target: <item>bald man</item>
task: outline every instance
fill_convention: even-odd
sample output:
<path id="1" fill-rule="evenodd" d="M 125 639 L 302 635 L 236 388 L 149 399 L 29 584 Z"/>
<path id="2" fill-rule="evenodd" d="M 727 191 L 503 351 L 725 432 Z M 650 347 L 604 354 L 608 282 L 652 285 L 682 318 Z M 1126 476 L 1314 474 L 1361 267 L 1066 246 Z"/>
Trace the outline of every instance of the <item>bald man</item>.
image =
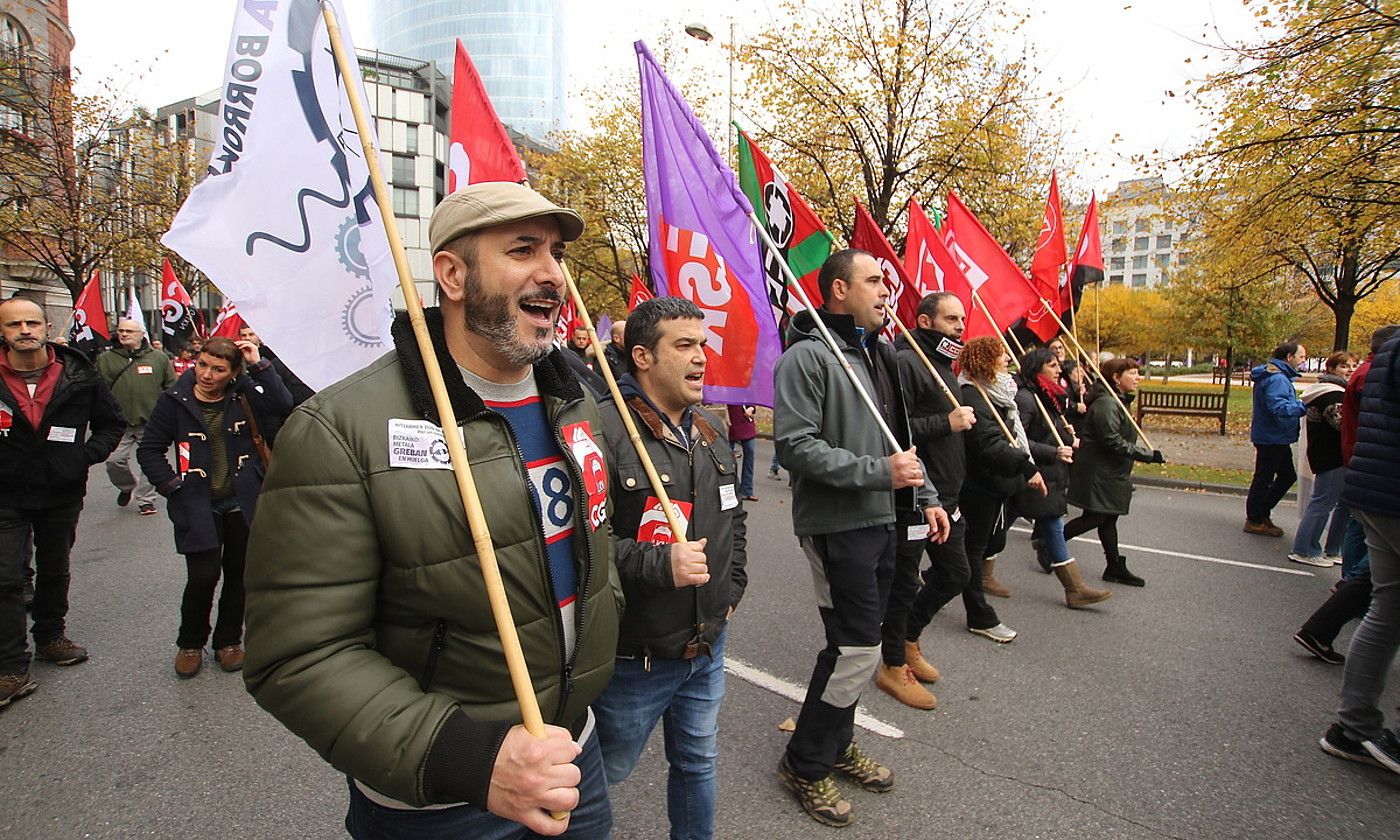
<path id="1" fill-rule="evenodd" d="M 96 361 L 97 370 L 111 390 L 122 410 L 127 424 L 118 446 L 105 466 L 109 479 L 118 490 L 117 505 L 125 508 L 135 497 L 138 511 L 142 516 L 155 515 L 157 493 L 135 462 L 135 456 L 148 420 L 159 395 L 174 384 L 177 377 L 168 355 L 148 342 L 143 324 L 129 319 L 120 319 L 117 326 L 117 346 L 101 354 Z"/>

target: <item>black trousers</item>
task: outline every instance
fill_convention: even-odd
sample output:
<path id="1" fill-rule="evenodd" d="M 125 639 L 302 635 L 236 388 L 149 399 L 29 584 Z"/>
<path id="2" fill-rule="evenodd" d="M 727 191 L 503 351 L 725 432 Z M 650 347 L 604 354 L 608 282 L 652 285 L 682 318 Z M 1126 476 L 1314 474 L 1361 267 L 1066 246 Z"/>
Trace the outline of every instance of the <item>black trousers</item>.
<path id="1" fill-rule="evenodd" d="M 221 546 L 205 551 L 186 554 L 188 577 L 181 604 L 181 623 L 177 639 L 177 647 L 194 649 L 203 647 L 210 637 L 210 617 L 216 588 L 222 572 L 223 586 L 220 596 L 217 622 L 213 630 L 213 647 L 217 649 L 241 643 L 245 600 L 244 574 L 246 550 L 249 531 L 241 510 L 235 507 L 232 511 L 213 514 Z"/>
<path id="2" fill-rule="evenodd" d="M 76 537 L 76 527 L 83 503 L 79 502 L 39 509 L 0 508 L 0 675 L 23 673 L 28 669 L 31 658 L 27 643 L 24 591 L 30 541 L 32 537 L 35 583 L 31 632 L 36 644 L 44 644 L 65 635 L 70 579 L 70 553 Z"/>
<path id="3" fill-rule="evenodd" d="M 939 610 L 956 596 L 962 594 L 966 613 L 967 627 L 983 629 L 993 627 L 1000 623 L 997 613 L 988 603 L 982 587 L 982 562 L 985 557 L 997 555 L 1005 548 L 1008 523 L 1003 515 L 1005 498 L 980 492 L 965 485 L 958 501 L 964 527 L 959 536 L 956 526 L 947 543 L 960 536 L 967 572 L 964 578 L 958 568 L 949 567 L 926 581 L 924 589 L 919 592 L 910 614 L 906 635 L 915 639 Z"/>
<path id="4" fill-rule="evenodd" d="M 1246 501 L 1246 516 L 1250 522 L 1262 522 L 1269 519 L 1272 511 L 1286 494 L 1297 478 L 1291 445 L 1255 444 L 1256 456 L 1254 472 Z"/>
<path id="5" fill-rule="evenodd" d="M 804 538 L 800 541 L 811 565 L 817 601 L 825 631 L 826 647 L 819 653 L 796 726 L 787 747 L 788 759 L 798 776 L 812 781 L 827 776 L 852 739 L 855 710 L 861 691 L 879 663 L 881 628 L 894 571 L 896 550 L 896 529 L 892 524 Z"/>
<path id="6" fill-rule="evenodd" d="M 882 633 L 882 658 L 887 665 L 906 665 L 905 641 L 917 641 L 935 613 L 949 600 L 967 587 L 970 575 L 965 546 L 966 520 L 956 511 L 950 514 L 951 532 L 946 542 L 902 541 L 896 559 L 896 572 Z M 926 553 L 930 562 L 921 575 L 919 570 L 921 559 Z"/>
<path id="7" fill-rule="evenodd" d="M 1346 623 L 1363 618 L 1369 609 L 1372 591 L 1372 582 L 1369 572 L 1360 575 L 1356 578 L 1342 581 L 1332 595 L 1309 618 L 1300 631 L 1327 645 L 1332 644 Z"/>

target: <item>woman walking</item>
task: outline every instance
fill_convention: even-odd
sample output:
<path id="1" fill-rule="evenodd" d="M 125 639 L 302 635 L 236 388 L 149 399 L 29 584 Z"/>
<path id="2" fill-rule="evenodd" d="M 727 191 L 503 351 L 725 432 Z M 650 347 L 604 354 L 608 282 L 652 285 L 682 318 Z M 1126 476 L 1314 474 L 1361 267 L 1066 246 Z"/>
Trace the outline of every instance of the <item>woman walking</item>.
<path id="1" fill-rule="evenodd" d="M 1337 505 L 1344 483 L 1341 441 L 1341 404 L 1347 381 L 1356 366 L 1356 357 L 1344 350 L 1329 355 L 1317 382 L 1305 389 L 1300 398 L 1307 408 L 1304 425 L 1305 439 L 1304 457 L 1307 469 L 1312 475 L 1311 490 L 1300 517 L 1289 559 L 1302 564 L 1324 567 L 1339 563 L 1347 517 L 1346 509 Z M 1325 549 L 1321 542 L 1324 527 L 1327 531 Z"/>
<path id="2" fill-rule="evenodd" d="M 1064 536 L 1066 542 L 1096 527 L 1107 563 L 1104 580 L 1137 587 L 1145 586 L 1145 580 L 1129 571 L 1125 557 L 1119 554 L 1117 524 L 1119 518 L 1128 514 L 1133 489 L 1130 477 L 1134 462 L 1166 463 L 1160 450 L 1150 450 L 1140 441 L 1127 413 L 1140 379 L 1139 363 L 1132 359 L 1116 358 L 1103 363 L 1101 371 L 1111 387 L 1100 381 L 1092 387 L 1087 398 L 1088 407 L 1082 444 L 1071 468 L 1067 501 L 1085 512 L 1065 525 Z"/>
<path id="3" fill-rule="evenodd" d="M 258 429 L 279 426 L 292 409 L 292 397 L 269 361 L 260 358 L 257 344 L 214 337 L 207 341 L 196 358 L 195 366 L 159 397 L 138 450 L 139 464 L 157 490 L 166 498 L 177 550 L 185 556 L 188 576 L 182 600 L 175 669 L 180 678 L 194 677 L 202 667 L 215 591 L 222 573 L 223 585 L 213 637 L 216 660 L 224 671 L 238 671 L 243 663 L 244 563 L 248 532 L 266 468 Z M 178 472 L 172 469 L 167 455 L 173 444 L 177 450 Z"/>
<path id="4" fill-rule="evenodd" d="M 1047 348 L 1033 348 L 1021 361 L 1015 401 L 1034 458 L 1046 483 L 1047 492 L 1044 496 L 1031 492 L 1018 493 L 1012 500 L 1012 513 L 1033 520 L 1032 542 L 1036 547 L 1037 560 L 1045 571 L 1055 573 L 1064 589 L 1066 604 L 1071 608 L 1079 608 L 1098 603 L 1110 597 L 1110 592 L 1085 586 L 1077 562 L 1070 555 L 1064 534 L 1065 494 L 1070 465 L 1073 461 L 1075 434 L 1064 416 L 1069 396 L 1061 382 L 1061 361 Z"/>

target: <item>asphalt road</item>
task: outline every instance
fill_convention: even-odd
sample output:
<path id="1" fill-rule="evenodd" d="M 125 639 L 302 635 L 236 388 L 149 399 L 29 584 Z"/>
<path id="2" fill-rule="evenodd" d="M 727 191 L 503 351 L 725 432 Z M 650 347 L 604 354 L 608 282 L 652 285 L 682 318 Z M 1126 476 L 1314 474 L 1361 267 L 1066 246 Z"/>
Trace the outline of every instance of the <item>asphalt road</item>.
<path id="1" fill-rule="evenodd" d="M 1131 566 L 1149 581 L 1144 590 L 1113 586 L 1114 597 L 1093 610 L 1066 610 L 1056 583 L 1033 568 L 1026 534 L 1015 533 L 997 571 L 1014 596 L 993 605 L 1022 636 L 1004 647 L 966 633 L 960 603 L 951 604 L 924 635 L 924 652 L 943 672 L 936 712 L 912 711 L 870 687 L 862 704 L 884 734 L 857 729 L 858 741 L 897 773 L 896 790 L 879 796 L 843 784 L 859 816 L 842 838 L 1394 838 L 1400 777 L 1327 757 L 1316 742 L 1332 716 L 1341 670 L 1309 658 L 1289 637 L 1325 595 L 1336 574 L 1287 562 L 1287 542 L 1242 534 L 1243 499 L 1144 488 L 1120 531 Z M 238 677 L 208 666 L 195 680 L 177 681 L 171 666 L 183 570 L 167 520 L 119 509 L 102 473 L 95 470 L 75 552 L 69 634 L 92 651 L 90 662 L 69 669 L 35 664 L 38 691 L 0 714 L 0 838 L 338 838 L 346 799 L 344 779 L 254 705 Z M 821 639 L 807 565 L 791 536 L 787 485 L 765 477 L 771 448 L 760 440 L 758 502 L 750 504 L 750 589 L 732 626 L 727 653 L 751 668 L 746 679 L 731 673 L 722 719 L 718 837 L 768 839 L 833 834 L 809 820 L 779 786 L 773 773 L 787 735 L 777 728 L 799 705 L 764 685 L 805 683 Z M 633 777 L 613 789 L 617 838 L 665 837 L 665 768 L 658 732 Z M 1095 543 L 1076 542 L 1072 550 L 1096 576 L 1103 562 Z M 1291 534 L 1296 514 L 1287 504 L 1274 517 Z M 1392 686 L 1382 707 L 1392 716 L 1400 699 Z"/>

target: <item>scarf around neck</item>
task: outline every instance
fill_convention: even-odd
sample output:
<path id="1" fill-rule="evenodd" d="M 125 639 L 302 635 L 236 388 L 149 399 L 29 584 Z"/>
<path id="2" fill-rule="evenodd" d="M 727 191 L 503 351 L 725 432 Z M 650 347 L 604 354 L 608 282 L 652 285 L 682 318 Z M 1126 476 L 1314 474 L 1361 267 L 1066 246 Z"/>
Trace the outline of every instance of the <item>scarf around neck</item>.
<path id="1" fill-rule="evenodd" d="M 1015 403 L 1017 387 L 1011 375 L 1005 372 L 998 373 L 993 383 L 987 384 L 978 383 L 967 375 L 965 371 L 959 374 L 959 384 L 972 384 L 985 393 L 992 404 L 991 409 L 1001 415 L 999 408 L 1008 409 L 1010 420 L 1007 424 L 1016 439 L 1016 446 L 1030 458 L 1030 450 L 1026 434 Z"/>

